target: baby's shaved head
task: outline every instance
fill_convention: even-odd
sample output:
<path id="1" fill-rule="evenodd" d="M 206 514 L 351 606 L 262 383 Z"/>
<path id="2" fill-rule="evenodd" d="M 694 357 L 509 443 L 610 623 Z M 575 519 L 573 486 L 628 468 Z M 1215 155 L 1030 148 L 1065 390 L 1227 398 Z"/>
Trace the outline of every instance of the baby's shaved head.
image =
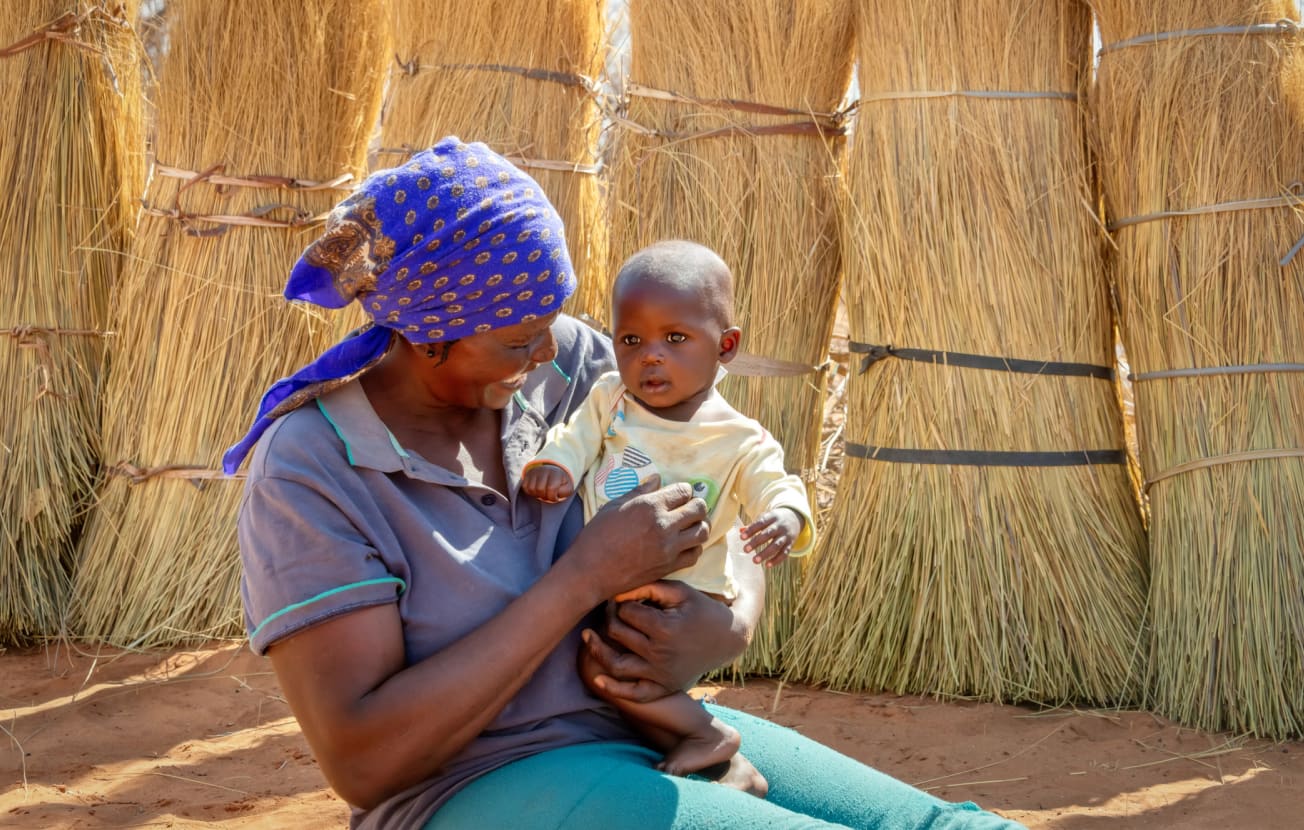
<path id="1" fill-rule="evenodd" d="M 616 277 L 613 287 L 613 305 L 618 304 L 622 293 L 635 285 L 651 284 L 664 286 L 676 291 L 694 291 L 723 329 L 733 326 L 733 278 L 728 266 L 721 257 L 708 247 L 686 240 L 667 240 L 652 244 L 640 250 L 625 261 Z"/>

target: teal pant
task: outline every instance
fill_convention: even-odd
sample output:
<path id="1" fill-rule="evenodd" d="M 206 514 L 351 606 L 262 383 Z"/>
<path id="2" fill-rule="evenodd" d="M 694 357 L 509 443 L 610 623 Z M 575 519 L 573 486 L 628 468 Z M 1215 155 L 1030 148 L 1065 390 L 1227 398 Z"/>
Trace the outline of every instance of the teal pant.
<path id="1" fill-rule="evenodd" d="M 1023 826 L 982 810 L 972 803 L 950 804 L 874 770 L 786 728 L 724 707 L 708 706 L 716 716 L 741 731 L 743 753 L 769 781 L 770 791 L 765 800 L 700 779 L 669 776 L 654 769 L 660 754 L 637 745 L 622 743 L 581 744 L 543 752 L 510 764 L 478 778 L 454 795 L 425 826 L 425 830 L 464 830 L 507 827 L 528 830 L 809 830 L 816 828 L 859 828 L 881 830 L 1017 830 Z"/>

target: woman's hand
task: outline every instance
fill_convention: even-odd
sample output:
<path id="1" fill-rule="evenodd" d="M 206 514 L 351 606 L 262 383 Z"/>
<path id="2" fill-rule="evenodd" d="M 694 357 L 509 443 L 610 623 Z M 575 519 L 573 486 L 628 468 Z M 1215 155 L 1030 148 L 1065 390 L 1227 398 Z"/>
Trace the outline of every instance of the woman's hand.
<path id="1" fill-rule="evenodd" d="M 590 679 L 604 692 L 633 701 L 649 701 L 691 686 L 704 674 L 737 658 L 748 645 L 764 604 L 764 579 L 760 568 L 743 559 L 735 574 L 740 593 L 731 607 L 676 581 L 663 581 L 647 584 L 626 594 L 609 605 L 607 641 L 590 629 L 583 632 L 586 648 L 603 672 Z"/>
<path id="2" fill-rule="evenodd" d="M 586 525 L 559 564 L 571 567 L 586 580 L 591 590 L 594 605 L 617 594 L 658 580 L 672 572 L 692 565 L 701 554 L 701 546 L 709 536 L 705 501 L 693 497 L 690 485 L 681 483 L 660 489 L 660 476 L 652 476 L 627 495 L 604 506 Z"/>

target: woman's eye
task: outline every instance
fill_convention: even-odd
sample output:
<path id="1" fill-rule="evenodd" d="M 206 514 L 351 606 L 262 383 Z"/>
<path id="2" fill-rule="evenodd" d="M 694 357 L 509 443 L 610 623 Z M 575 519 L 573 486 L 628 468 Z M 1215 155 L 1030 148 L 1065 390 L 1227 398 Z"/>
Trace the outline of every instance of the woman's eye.
<path id="1" fill-rule="evenodd" d="M 674 332 L 667 335 L 667 341 L 671 343 L 681 343 L 686 340 L 686 336 L 682 333 Z"/>

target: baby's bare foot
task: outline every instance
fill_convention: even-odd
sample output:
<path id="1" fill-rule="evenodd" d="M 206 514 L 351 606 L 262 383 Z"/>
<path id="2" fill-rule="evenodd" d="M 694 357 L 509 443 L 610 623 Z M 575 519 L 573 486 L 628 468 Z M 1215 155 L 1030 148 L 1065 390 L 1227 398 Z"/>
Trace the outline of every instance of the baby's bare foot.
<path id="1" fill-rule="evenodd" d="M 768 782 L 760 772 L 741 754 L 734 754 L 723 773 L 714 779 L 717 783 L 734 788 L 763 799 L 768 795 Z"/>
<path id="2" fill-rule="evenodd" d="M 703 731 L 687 735 L 672 749 L 665 756 L 657 768 L 673 775 L 685 775 L 728 762 L 737 752 L 742 739 L 736 729 L 713 717 L 708 727 Z"/>

